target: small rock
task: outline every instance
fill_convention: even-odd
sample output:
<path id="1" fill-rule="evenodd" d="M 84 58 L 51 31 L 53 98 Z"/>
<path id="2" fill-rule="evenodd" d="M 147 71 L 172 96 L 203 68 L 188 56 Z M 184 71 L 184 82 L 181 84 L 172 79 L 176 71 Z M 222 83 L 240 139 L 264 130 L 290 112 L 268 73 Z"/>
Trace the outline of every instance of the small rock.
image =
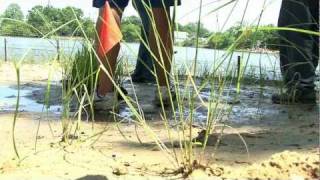
<path id="1" fill-rule="evenodd" d="M 43 139 L 44 137 L 45 136 L 40 136 L 40 135 L 35 138 L 39 139 Z"/>
<path id="2" fill-rule="evenodd" d="M 152 151 L 160 151 L 158 146 L 154 146 L 151 150 Z"/>
<path id="3" fill-rule="evenodd" d="M 276 168 L 281 169 L 281 167 L 278 163 L 274 162 L 270 161 L 272 162 L 269 162 L 269 164 L 271 167 L 275 167 Z"/>
<path id="4" fill-rule="evenodd" d="M 73 140 L 75 140 L 79 138 L 77 135 L 70 134 L 68 137 L 68 139 Z"/>
<path id="5" fill-rule="evenodd" d="M 154 105 L 148 104 L 141 104 L 140 107 L 143 112 L 148 114 L 152 114 L 157 112 L 158 111 L 157 108 L 154 107 Z"/>
<path id="6" fill-rule="evenodd" d="M 239 99 L 231 99 L 227 101 L 227 104 L 233 105 L 240 104 L 241 103 Z"/>
<path id="7" fill-rule="evenodd" d="M 118 176 L 124 175 L 128 174 L 128 172 L 126 168 L 123 168 L 117 167 L 113 169 L 113 174 L 117 175 Z"/>
<path id="8" fill-rule="evenodd" d="M 124 166 L 128 167 L 129 165 L 130 167 L 130 163 L 128 162 L 124 162 Z"/>
<path id="9" fill-rule="evenodd" d="M 210 170 L 211 168 L 211 173 L 215 176 L 220 176 L 224 174 L 224 168 L 220 167 L 211 167 Z"/>

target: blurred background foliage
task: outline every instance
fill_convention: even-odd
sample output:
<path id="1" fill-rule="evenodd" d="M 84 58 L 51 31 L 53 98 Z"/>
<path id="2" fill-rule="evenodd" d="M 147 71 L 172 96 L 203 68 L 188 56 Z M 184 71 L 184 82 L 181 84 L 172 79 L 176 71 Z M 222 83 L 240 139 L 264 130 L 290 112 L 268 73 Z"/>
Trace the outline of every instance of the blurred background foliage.
<path id="1" fill-rule="evenodd" d="M 75 37 L 83 37 L 83 32 L 78 28 L 78 24 L 75 20 L 75 16 L 78 19 L 87 35 L 92 38 L 94 37 L 95 28 L 94 21 L 88 17 L 84 17 L 84 13 L 81 9 L 73 7 L 57 8 L 50 6 L 34 6 L 25 17 L 19 5 L 11 3 L 0 17 L 2 18 L 0 22 L 0 36 L 7 36 L 40 37 L 44 34 L 50 33 L 52 29 L 56 29 L 60 27 L 60 29 L 52 35 L 56 36 Z M 199 35 L 199 41 L 200 47 L 219 49 L 225 49 L 232 45 L 245 28 L 255 28 L 254 26 L 246 25 L 241 25 L 238 23 L 226 30 L 219 32 L 212 32 L 208 29 L 205 28 L 203 24 L 200 24 Z M 272 50 L 277 50 L 277 46 L 278 36 L 276 31 L 255 31 L 254 33 L 250 33 L 246 39 L 239 44 L 237 48 L 240 49 L 256 49 L 260 48 Z M 124 42 L 139 42 L 141 22 L 140 18 L 135 16 L 123 17 L 121 28 L 124 36 Z M 178 44 L 176 45 L 190 47 L 195 46 L 196 42 L 198 22 L 194 22 L 183 25 L 178 23 L 176 31 L 185 32 L 188 34 L 186 39 Z M 27 24 L 36 27 L 41 33 L 40 33 L 31 28 Z M 274 26 L 272 25 L 264 25 L 267 26 Z"/>

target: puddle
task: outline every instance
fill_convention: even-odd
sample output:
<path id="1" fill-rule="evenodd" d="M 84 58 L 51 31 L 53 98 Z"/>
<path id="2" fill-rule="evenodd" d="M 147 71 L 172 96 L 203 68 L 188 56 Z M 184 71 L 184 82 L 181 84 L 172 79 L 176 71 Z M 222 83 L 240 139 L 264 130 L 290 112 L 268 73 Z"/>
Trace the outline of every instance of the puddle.
<path id="1" fill-rule="evenodd" d="M 219 100 L 221 101 L 218 108 L 219 118 L 220 123 L 222 121 L 242 124 L 259 123 L 259 120 L 265 119 L 265 117 L 273 117 L 281 115 L 288 115 L 283 113 L 283 109 L 286 107 L 279 108 L 278 106 L 274 106 L 270 101 L 271 95 L 276 89 L 272 87 L 267 87 L 262 89 L 258 87 L 247 87 L 246 89 L 242 89 L 240 95 L 239 100 L 235 100 L 237 95 L 235 87 L 231 86 L 223 91 L 222 96 Z M 124 84 L 124 87 L 129 91 L 129 96 L 134 97 L 133 92 L 135 92 L 138 98 L 140 103 L 146 105 L 151 105 L 152 103 L 155 91 L 155 87 L 151 85 L 142 84 L 132 87 L 132 85 Z M 208 109 L 202 105 L 200 101 L 197 101 L 195 105 L 196 109 L 193 113 L 193 121 L 197 124 L 201 126 L 205 125 L 207 119 L 208 113 Z M 124 121 L 129 122 L 134 118 L 128 107 L 124 105 L 125 106 L 120 107 L 119 117 Z M 182 118 L 186 120 L 190 120 L 190 110 L 188 107 L 186 102 L 183 112 L 176 111 L 175 115 L 177 116 L 177 119 Z M 209 100 L 211 95 L 210 88 L 205 88 L 199 93 L 202 99 L 206 104 Z M 150 112 L 150 106 L 149 109 L 143 113 L 147 119 L 152 119 L 158 111 L 162 111 L 158 108 L 154 107 Z M 185 87 L 181 87 L 181 90 L 186 88 Z M 170 112 L 168 113 L 172 115 L 174 113 Z M 219 95 L 213 95 L 216 97 Z M 215 117 L 218 115 L 214 115 Z"/>
<path id="2" fill-rule="evenodd" d="M 20 91 L 20 100 L 19 111 L 22 112 L 26 111 L 27 112 L 42 112 L 46 111 L 46 110 L 43 104 L 38 103 L 34 100 L 28 97 L 31 95 L 33 91 L 39 90 L 39 88 L 33 88 L 23 87 Z M 16 107 L 17 95 L 17 89 L 13 87 L 0 85 L 0 111 L 14 111 Z M 49 107 L 48 111 L 56 114 L 60 114 L 61 110 L 61 106 L 57 105 L 54 105 Z"/>
<path id="3" fill-rule="evenodd" d="M 268 86 L 262 89 L 255 86 L 242 88 L 239 98 L 241 100 L 235 100 L 237 95 L 235 87 L 230 86 L 224 90 L 220 99 L 221 102 L 215 116 L 221 122 L 230 122 L 236 124 L 247 124 L 264 123 L 268 121 L 272 121 L 279 118 L 288 118 L 288 114 L 294 112 L 298 116 L 305 111 L 300 107 L 295 108 L 291 107 L 291 109 L 285 106 L 277 105 L 272 104 L 270 100 L 272 92 L 276 92 L 276 88 Z M 128 91 L 131 98 L 137 97 L 145 116 L 146 120 L 149 120 L 159 118 L 160 108 L 153 106 L 154 95 L 156 87 L 154 85 L 146 84 L 136 84 L 133 86 L 126 82 L 123 87 Z M 34 112 L 47 112 L 42 102 L 44 102 L 45 90 L 44 86 L 29 84 L 21 85 L 21 94 L 19 111 Z M 2 85 L 0 88 L 0 111 L 14 111 L 15 109 L 17 90 L 14 86 L 6 86 Z M 61 114 L 62 109 L 61 102 L 61 85 L 52 85 L 50 100 L 50 107 L 48 111 L 55 114 Z M 195 103 L 196 110 L 193 113 L 193 120 L 197 125 L 204 126 L 207 120 L 208 111 L 198 99 Z M 122 121 L 130 123 L 135 119 L 128 105 L 122 104 L 118 116 Z M 190 114 L 190 110 L 186 101 L 185 103 L 185 107 L 182 113 L 176 111 L 175 115 L 179 118 L 185 119 L 186 121 L 191 119 Z M 202 99 L 206 104 L 211 97 L 210 88 L 204 88 L 200 93 Z M 170 112 L 168 118 L 173 119 L 172 114 L 174 113 Z M 182 85 L 181 90 L 186 89 Z M 317 112 L 315 109 L 311 112 Z"/>

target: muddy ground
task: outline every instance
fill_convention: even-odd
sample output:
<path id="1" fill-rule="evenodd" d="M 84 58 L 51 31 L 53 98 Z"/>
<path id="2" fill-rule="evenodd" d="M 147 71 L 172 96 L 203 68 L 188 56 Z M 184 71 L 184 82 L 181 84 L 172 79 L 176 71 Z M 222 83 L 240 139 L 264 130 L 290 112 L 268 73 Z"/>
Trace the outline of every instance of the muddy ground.
<path id="1" fill-rule="evenodd" d="M 17 147 L 20 157 L 20 161 L 14 153 L 12 142 L 12 129 L 14 104 L 16 96 L 16 79 L 13 64 L 5 63 L 0 65 L 0 145 L 0 179 L 88 179 L 180 179 L 184 176 L 175 172 L 179 169 L 172 159 L 174 149 L 181 158 L 177 144 L 173 148 L 167 137 L 167 132 L 156 108 L 151 105 L 154 88 L 150 85 L 134 85 L 140 103 L 147 106 L 146 117 L 148 125 L 169 148 L 170 154 L 161 151 L 143 128 L 135 126 L 128 108 L 124 104 L 120 109 L 119 117 L 126 120 L 121 123 L 112 122 L 102 116 L 98 117 L 99 122 L 91 123 L 82 120 L 79 133 L 71 137 L 71 144 L 61 142 L 62 129 L 61 124 L 60 88 L 61 71 L 57 70 L 57 66 L 48 64 L 36 65 L 27 64 L 22 66 L 21 72 L 22 90 L 21 106 L 15 131 Z M 320 164 L 319 155 L 319 105 L 314 106 L 310 105 L 275 105 L 270 102 L 270 95 L 278 89 L 270 86 L 262 88 L 253 85 L 242 87 L 240 102 L 230 103 L 236 90 L 231 86 L 225 90 L 224 97 L 232 113 L 222 117 L 219 124 L 225 124 L 231 127 L 226 127 L 219 146 L 215 146 L 222 128 L 218 127 L 209 139 L 209 145 L 200 160 L 206 166 L 195 171 L 187 178 L 192 179 L 318 179 L 320 175 L 319 168 Z M 196 121 L 192 137 L 201 141 L 203 131 L 201 127 L 207 114 L 204 108 L 199 105 L 195 117 Z M 43 112 L 43 97 L 47 84 L 48 79 L 52 80 L 52 102 L 49 112 Z M 178 126 L 172 122 L 173 139 L 177 140 L 179 132 L 173 130 Z M 207 99 L 209 91 L 204 90 L 200 93 L 203 99 Z M 133 87 L 128 83 L 124 85 L 132 96 Z M 198 157 L 202 148 L 197 146 L 196 151 Z M 245 145 L 239 135 L 244 139 Z"/>

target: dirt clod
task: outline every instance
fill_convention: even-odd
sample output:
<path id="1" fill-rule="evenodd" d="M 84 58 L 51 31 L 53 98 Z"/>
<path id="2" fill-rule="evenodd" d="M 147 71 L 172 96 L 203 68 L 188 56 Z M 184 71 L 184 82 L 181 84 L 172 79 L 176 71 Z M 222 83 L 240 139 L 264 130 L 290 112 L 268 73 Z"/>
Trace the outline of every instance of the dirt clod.
<path id="1" fill-rule="evenodd" d="M 126 168 L 122 167 L 117 167 L 115 168 L 114 168 L 112 173 L 115 175 L 119 176 L 128 174 L 128 172 Z"/>
<path id="2" fill-rule="evenodd" d="M 275 167 L 276 168 L 281 169 L 281 166 L 277 163 L 271 161 L 269 164 L 271 167 Z"/>

